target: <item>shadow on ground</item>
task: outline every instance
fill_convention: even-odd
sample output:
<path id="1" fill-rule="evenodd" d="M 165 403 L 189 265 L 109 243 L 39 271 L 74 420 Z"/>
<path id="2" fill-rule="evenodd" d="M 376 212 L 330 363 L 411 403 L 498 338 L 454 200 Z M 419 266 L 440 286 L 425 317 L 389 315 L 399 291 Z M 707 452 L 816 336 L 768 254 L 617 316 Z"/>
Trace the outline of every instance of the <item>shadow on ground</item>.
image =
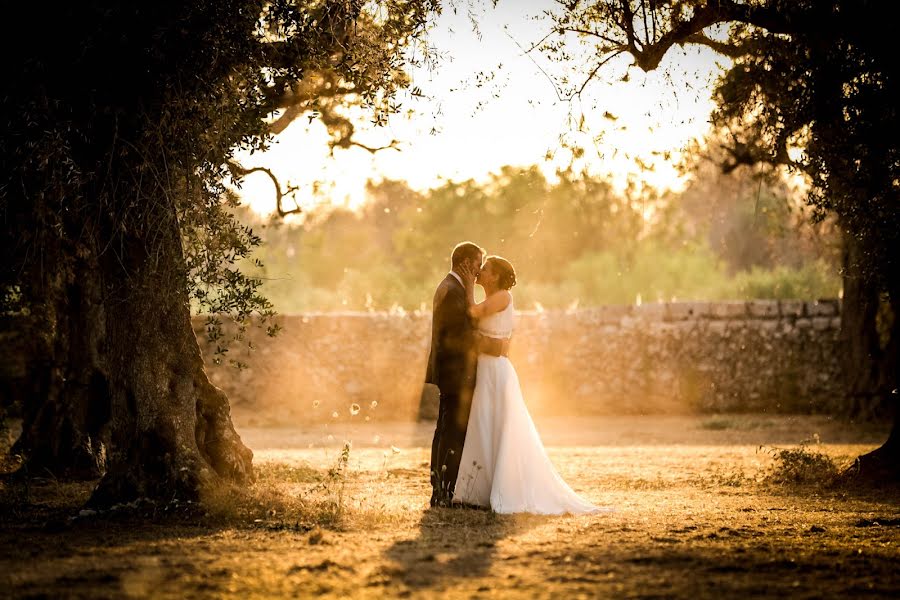
<path id="1" fill-rule="evenodd" d="M 387 576 L 400 579 L 407 586 L 414 589 L 425 589 L 457 579 L 479 579 L 492 571 L 497 555 L 498 544 L 503 540 L 520 535 L 537 524 L 551 522 L 555 517 L 543 517 L 535 515 L 500 515 L 489 511 L 463 508 L 430 508 L 425 510 L 415 528 L 416 534 L 415 538 L 398 540 L 385 551 L 385 557 L 390 561 L 384 570 Z"/>

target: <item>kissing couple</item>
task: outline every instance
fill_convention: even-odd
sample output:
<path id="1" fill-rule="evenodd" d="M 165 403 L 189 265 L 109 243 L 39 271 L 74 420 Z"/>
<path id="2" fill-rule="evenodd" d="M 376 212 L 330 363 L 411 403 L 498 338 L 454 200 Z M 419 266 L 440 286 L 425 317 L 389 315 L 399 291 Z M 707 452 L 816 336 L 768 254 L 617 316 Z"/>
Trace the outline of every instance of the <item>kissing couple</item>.
<path id="1" fill-rule="evenodd" d="M 579 497 L 559 475 L 549 459 L 524 401 L 517 374 L 508 357 L 509 345 L 514 327 L 514 307 L 511 289 L 516 283 L 516 273 L 510 262 L 500 256 L 486 256 L 482 248 L 471 242 L 462 242 L 452 250 L 451 270 L 438 286 L 434 295 L 431 346 L 425 383 L 437 385 L 440 392 L 439 409 L 431 453 L 432 506 L 469 506 L 486 507 L 497 513 L 580 514 L 607 511 Z M 475 303 L 474 290 L 476 282 L 485 290 L 485 300 Z"/>

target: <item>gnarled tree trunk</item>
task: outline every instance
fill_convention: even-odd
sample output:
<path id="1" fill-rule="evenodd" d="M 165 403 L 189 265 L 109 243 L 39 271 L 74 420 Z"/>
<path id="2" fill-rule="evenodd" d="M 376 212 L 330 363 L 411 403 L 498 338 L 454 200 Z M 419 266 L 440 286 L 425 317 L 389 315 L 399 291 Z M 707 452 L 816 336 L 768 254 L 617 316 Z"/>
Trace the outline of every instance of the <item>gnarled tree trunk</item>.
<path id="1" fill-rule="evenodd" d="M 144 497 L 154 499 L 199 499 L 205 488 L 227 481 L 244 482 L 252 479 L 252 452 L 242 443 L 232 424 L 226 394 L 211 384 L 205 372 L 200 350 L 192 329 L 181 240 L 173 206 L 164 201 L 154 205 L 159 218 L 144 221 L 156 224 L 157 231 L 123 231 L 120 245 L 101 262 L 107 282 L 107 333 L 111 399 L 111 436 L 107 460 L 108 469 L 91 499 L 91 504 L 102 506 Z"/>
<path id="2" fill-rule="evenodd" d="M 859 266 L 864 262 L 864 246 L 855 236 L 844 234 L 843 278 L 844 288 L 841 319 L 841 334 L 845 351 L 843 358 L 847 394 L 851 402 L 851 416 L 865 418 L 893 416 L 893 427 L 887 441 L 876 450 L 860 457 L 846 473 L 847 477 L 858 476 L 873 481 L 900 480 L 900 412 L 897 389 L 900 378 L 900 286 L 894 286 L 885 297 L 871 279 L 861 276 Z"/>
<path id="3" fill-rule="evenodd" d="M 23 429 L 11 452 L 24 456 L 22 472 L 31 475 L 51 475 L 58 478 L 93 479 L 100 477 L 104 466 L 103 437 L 110 410 L 104 356 L 105 327 L 100 280 L 94 255 L 81 243 L 62 243 L 43 248 L 46 258 L 40 268 L 33 267 L 29 295 L 33 298 L 31 322 L 30 389 L 23 402 Z"/>
<path id="4" fill-rule="evenodd" d="M 900 397 L 896 386 L 900 369 L 900 351 L 898 351 L 898 338 L 900 338 L 900 327 L 896 315 L 900 314 L 900 302 L 891 301 L 894 316 L 890 337 L 884 357 L 884 368 L 893 378 L 893 386 L 885 393 L 889 408 L 893 413 L 893 425 L 888 438 L 884 444 L 875 450 L 859 457 L 848 471 L 847 475 L 860 477 L 875 482 L 893 482 L 900 481 L 900 405 Z"/>

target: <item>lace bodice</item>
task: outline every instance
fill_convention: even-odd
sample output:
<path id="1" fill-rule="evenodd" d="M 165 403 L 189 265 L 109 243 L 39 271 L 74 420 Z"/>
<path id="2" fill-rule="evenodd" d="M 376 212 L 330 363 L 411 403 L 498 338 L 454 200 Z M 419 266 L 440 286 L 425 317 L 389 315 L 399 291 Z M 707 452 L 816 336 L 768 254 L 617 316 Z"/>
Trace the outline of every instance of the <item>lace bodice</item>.
<path id="1" fill-rule="evenodd" d="M 481 334 L 488 337 L 506 339 L 510 339 L 514 328 L 514 310 L 512 297 L 510 297 L 510 301 L 507 307 L 503 310 L 483 318 L 479 320 L 478 329 Z"/>

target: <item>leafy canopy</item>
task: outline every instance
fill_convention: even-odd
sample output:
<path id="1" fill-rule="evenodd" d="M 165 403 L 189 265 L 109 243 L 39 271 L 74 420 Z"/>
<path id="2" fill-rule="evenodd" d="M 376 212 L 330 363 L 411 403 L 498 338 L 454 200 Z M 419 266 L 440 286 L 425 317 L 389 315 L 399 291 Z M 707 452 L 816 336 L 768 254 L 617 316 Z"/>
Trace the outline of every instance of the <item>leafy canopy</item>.
<path id="1" fill-rule="evenodd" d="M 50 10 L 38 3 L 15 3 L 6 9 L 2 51 L 9 67 L 0 106 L 5 132 L 0 142 L 0 208 L 4 262 L 0 278 L 4 301 L 40 302 L 42 293 L 34 283 L 51 248 L 57 268 L 74 268 L 74 257 L 118 255 L 125 275 L 133 268 L 121 253 L 127 239 L 138 239 L 150 264 L 164 240 L 162 224 L 174 223 L 183 241 L 184 265 L 167 274 L 188 285 L 198 310 L 232 313 L 239 321 L 255 311 L 270 317 L 271 305 L 258 293 L 259 281 L 242 273 L 237 266 L 261 241 L 232 215 L 235 202 L 225 185 L 249 172 L 233 160 L 237 149 L 263 151 L 272 136 L 301 114 L 321 118 L 332 133 L 335 146 L 352 145 L 353 124 L 341 112 L 347 105 L 363 106 L 377 123 L 399 109 L 397 92 L 410 82 L 403 69 L 415 56 L 429 57 L 422 41 L 431 17 L 441 8 L 436 0 L 200 0 L 185 1 L 67 3 Z M 20 39 L 11 29 L 39 27 L 41 33 Z M 127 286 L 109 291 L 110 296 L 128 294 Z M 279 194 L 279 213 L 288 213 Z"/>
<path id="2" fill-rule="evenodd" d="M 605 72 L 604 68 L 615 56 L 631 56 L 634 66 L 647 71 L 658 68 L 664 56 L 675 46 L 697 44 L 710 47 L 734 61 L 714 89 L 718 106 L 712 121 L 729 134 L 727 170 L 743 164 L 785 165 L 806 175 L 812 183 L 808 199 L 820 218 L 830 210 L 837 214 L 843 228 L 858 239 L 865 251 L 861 264 L 855 266 L 884 289 L 897 285 L 891 276 L 900 265 L 900 115 L 897 100 L 900 96 L 891 3 L 880 0 L 753 0 L 570 0 L 548 13 L 553 30 L 539 47 L 551 57 L 565 62 L 572 39 L 592 49 L 588 65 L 582 65 L 583 80 L 569 82 L 575 92 Z"/>

